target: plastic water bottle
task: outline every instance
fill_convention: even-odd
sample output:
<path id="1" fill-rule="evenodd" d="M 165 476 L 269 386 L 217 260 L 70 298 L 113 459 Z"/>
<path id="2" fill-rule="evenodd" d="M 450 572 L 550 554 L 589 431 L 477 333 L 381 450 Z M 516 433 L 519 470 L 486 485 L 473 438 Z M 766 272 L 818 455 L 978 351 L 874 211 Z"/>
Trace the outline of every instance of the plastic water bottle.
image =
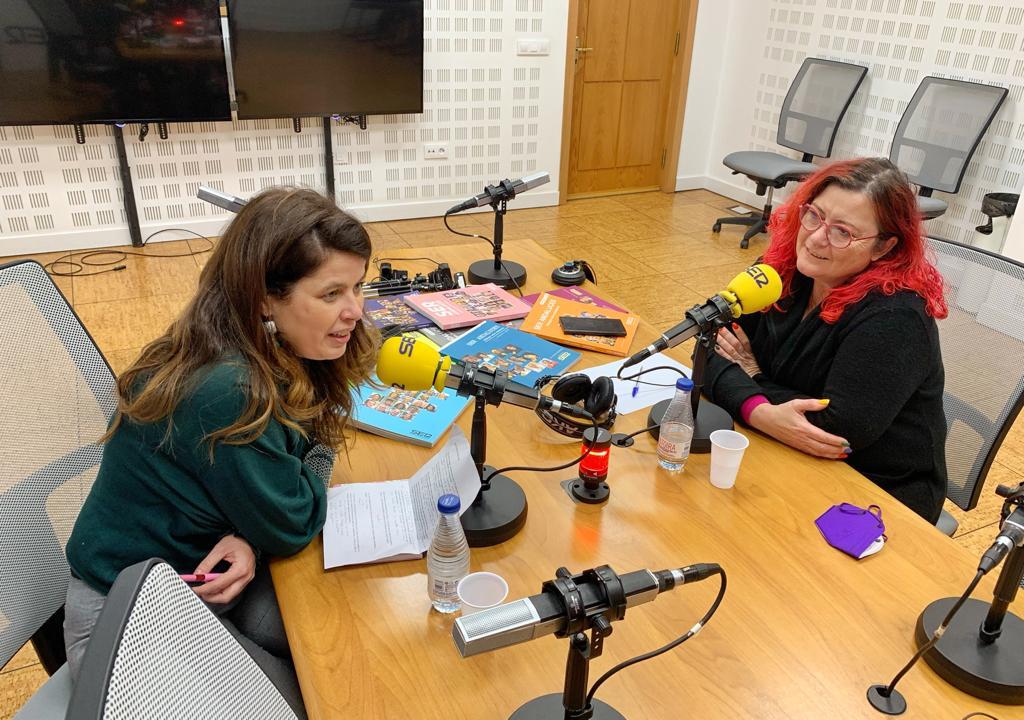
<path id="1" fill-rule="evenodd" d="M 688 458 L 695 424 L 692 412 L 691 395 L 694 385 L 690 378 L 682 377 L 676 381 L 676 392 L 663 417 L 660 427 L 657 451 L 661 467 L 671 472 L 682 471 Z"/>
<path id="2" fill-rule="evenodd" d="M 440 516 L 427 554 L 428 592 L 434 609 L 443 613 L 452 613 L 460 609 L 461 603 L 457 593 L 457 584 L 469 573 L 470 563 L 470 552 L 459 517 L 460 498 L 453 494 L 445 494 L 438 499 L 437 506 Z"/>

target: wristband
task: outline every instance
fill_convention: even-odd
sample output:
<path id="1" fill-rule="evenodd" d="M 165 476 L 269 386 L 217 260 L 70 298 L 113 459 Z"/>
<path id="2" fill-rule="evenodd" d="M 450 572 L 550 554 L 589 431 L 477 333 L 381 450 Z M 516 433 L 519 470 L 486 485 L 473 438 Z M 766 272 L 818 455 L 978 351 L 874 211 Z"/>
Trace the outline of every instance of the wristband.
<path id="1" fill-rule="evenodd" d="M 750 417 L 754 409 L 759 406 L 766 403 L 771 403 L 765 395 L 759 394 L 750 397 L 742 403 L 740 410 L 740 415 L 743 422 L 748 425 L 750 424 Z"/>

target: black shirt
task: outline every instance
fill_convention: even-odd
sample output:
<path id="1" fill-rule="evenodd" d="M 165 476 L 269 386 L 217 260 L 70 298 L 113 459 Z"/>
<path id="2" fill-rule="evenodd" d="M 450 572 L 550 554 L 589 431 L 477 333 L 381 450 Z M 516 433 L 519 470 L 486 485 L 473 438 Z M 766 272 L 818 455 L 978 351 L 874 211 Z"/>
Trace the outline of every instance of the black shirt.
<path id="1" fill-rule="evenodd" d="M 946 487 L 945 444 L 947 428 L 943 406 L 944 376 L 937 325 L 925 312 L 925 300 L 910 290 L 888 295 L 876 291 L 848 306 L 834 325 L 822 321 L 818 306 L 805 316 L 813 282 L 797 272 L 793 280 L 794 294 L 780 303 L 781 308 L 742 317 L 738 322 L 748 336 L 762 374 L 753 380 L 737 365 L 716 354 L 708 361 L 704 393 L 738 419 L 743 401 L 762 393 L 775 405 L 797 398 L 829 399 L 829 405 L 822 411 L 807 413 L 808 422 L 848 440 L 853 451 L 846 462 L 933 524 L 939 518 Z"/>

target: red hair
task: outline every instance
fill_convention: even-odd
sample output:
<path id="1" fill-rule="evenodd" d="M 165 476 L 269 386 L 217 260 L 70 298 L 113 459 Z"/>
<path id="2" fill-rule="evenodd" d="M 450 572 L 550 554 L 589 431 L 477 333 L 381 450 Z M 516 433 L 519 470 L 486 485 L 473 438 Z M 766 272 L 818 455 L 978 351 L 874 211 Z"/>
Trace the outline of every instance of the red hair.
<path id="1" fill-rule="evenodd" d="M 927 315 L 941 319 L 948 313 L 944 295 L 943 278 L 927 256 L 923 226 L 915 195 L 902 172 L 886 158 L 859 158 L 835 162 L 823 167 L 806 179 L 770 219 L 769 230 L 771 241 L 763 260 L 778 271 L 783 282 L 783 299 L 791 294 L 793 277 L 797 269 L 797 239 L 800 228 L 800 206 L 811 202 L 830 185 L 864 194 L 871 201 L 879 228 L 878 243 L 895 236 L 898 241 L 888 253 L 864 270 L 830 291 L 821 303 L 821 318 L 828 323 L 835 323 L 849 305 L 858 302 L 875 289 L 889 296 L 901 290 L 911 290 L 923 298 Z"/>

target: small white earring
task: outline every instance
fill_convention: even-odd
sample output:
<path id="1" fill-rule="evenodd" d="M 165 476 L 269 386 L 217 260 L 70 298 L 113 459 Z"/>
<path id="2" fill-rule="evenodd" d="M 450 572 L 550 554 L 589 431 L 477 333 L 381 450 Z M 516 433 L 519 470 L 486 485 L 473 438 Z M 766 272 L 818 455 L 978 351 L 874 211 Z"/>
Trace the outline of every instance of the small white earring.
<path id="1" fill-rule="evenodd" d="M 278 331 L 276 324 L 272 319 L 268 319 L 261 322 L 266 332 L 271 336 L 276 335 Z"/>

